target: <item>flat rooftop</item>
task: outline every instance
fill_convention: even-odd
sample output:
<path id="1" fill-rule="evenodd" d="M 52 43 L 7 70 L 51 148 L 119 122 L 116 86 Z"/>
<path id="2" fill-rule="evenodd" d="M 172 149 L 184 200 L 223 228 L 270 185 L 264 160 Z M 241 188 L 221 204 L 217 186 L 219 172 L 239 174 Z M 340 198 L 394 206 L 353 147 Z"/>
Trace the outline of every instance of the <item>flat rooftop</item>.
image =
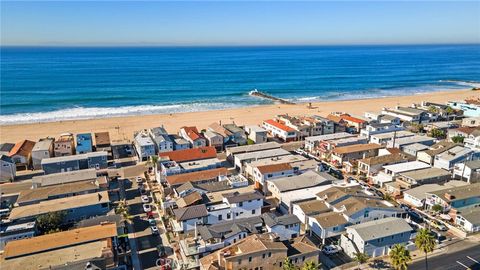
<path id="1" fill-rule="evenodd" d="M 277 149 L 273 149 L 261 151 L 245 153 L 243 153 L 235 155 L 235 159 L 237 160 L 244 161 L 242 160 L 260 159 L 272 157 L 279 156 L 289 155 L 291 153 L 283 149 L 279 148 Z"/>
<path id="2" fill-rule="evenodd" d="M 445 170 L 439 168 L 431 167 L 433 168 L 428 168 L 410 171 L 398 174 L 400 175 L 410 179 L 413 179 L 417 181 L 421 181 L 425 179 L 429 179 L 439 177 L 451 176 L 451 173 Z"/>
<path id="3" fill-rule="evenodd" d="M 356 135 L 344 132 L 339 132 L 341 133 L 337 133 L 322 135 L 306 137 L 305 140 L 308 141 L 322 141 L 336 139 L 351 137 L 356 137 Z"/>
<path id="4" fill-rule="evenodd" d="M 108 155 L 108 152 L 104 151 L 99 151 L 101 152 L 92 152 L 68 156 L 55 157 L 51 158 L 42 159 L 41 163 L 42 165 L 47 164 L 62 162 L 74 161 L 77 160 L 86 159 L 94 157 L 100 157 L 105 156 L 105 159 Z"/>
<path id="5" fill-rule="evenodd" d="M 93 193 L 80 195 L 76 196 L 50 200 L 40 202 L 36 204 L 29 205 L 16 207 L 13 208 L 9 216 L 9 220 L 15 220 L 23 218 L 34 217 L 45 213 L 59 211 L 100 204 L 105 203 L 109 203 L 110 199 L 107 191 L 102 191 Z"/>
<path id="6" fill-rule="evenodd" d="M 410 162 L 402 163 L 384 166 L 383 168 L 394 173 L 397 173 L 410 171 L 422 169 L 431 167 L 430 166 L 430 165 L 423 162 L 417 161 L 412 161 Z"/>
<path id="7" fill-rule="evenodd" d="M 36 183 L 42 186 L 46 186 L 53 185 L 62 184 L 80 181 L 93 180 L 97 179 L 97 175 L 96 170 L 92 168 L 93 169 L 88 169 L 59 173 L 55 173 L 46 175 L 36 176 L 32 178 L 33 183 Z"/>
<path id="8" fill-rule="evenodd" d="M 282 146 L 279 143 L 275 142 L 266 142 L 268 143 L 264 143 L 249 145 L 247 145 L 235 147 L 229 147 L 226 149 L 227 155 L 234 155 L 240 153 L 244 153 L 260 151 L 279 148 Z"/>

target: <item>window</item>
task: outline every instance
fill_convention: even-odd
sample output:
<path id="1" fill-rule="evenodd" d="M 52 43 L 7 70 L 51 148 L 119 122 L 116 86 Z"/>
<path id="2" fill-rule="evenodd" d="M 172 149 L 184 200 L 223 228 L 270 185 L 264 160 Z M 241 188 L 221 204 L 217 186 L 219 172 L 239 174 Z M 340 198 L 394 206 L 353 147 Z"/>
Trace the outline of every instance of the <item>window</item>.
<path id="1" fill-rule="evenodd" d="M 231 214 L 229 213 L 227 213 L 227 219 L 230 219 L 231 218 Z"/>
<path id="2" fill-rule="evenodd" d="M 251 255 L 248 259 L 249 262 L 252 262 L 252 258 Z"/>
<path id="3" fill-rule="evenodd" d="M 294 263 L 297 264 L 298 262 L 298 258 L 295 258 Z"/>
<path id="4" fill-rule="evenodd" d="M 279 267 L 282 267 L 283 262 L 279 262 Z"/>
<path id="5" fill-rule="evenodd" d="M 253 210 L 252 211 L 252 215 L 256 214 L 255 213 L 255 209 Z"/>
<path id="6" fill-rule="evenodd" d="M 262 254 L 262 258 L 265 259 L 266 258 L 266 254 Z"/>
<path id="7" fill-rule="evenodd" d="M 239 207 L 242 207 L 243 206 L 243 202 L 239 202 Z"/>
<path id="8" fill-rule="evenodd" d="M 240 260 L 242 259 L 238 259 L 238 264 L 240 265 L 242 261 Z"/>
<path id="9" fill-rule="evenodd" d="M 272 257 L 270 256 L 272 255 L 270 251 L 268 254 L 268 257 Z"/>
<path id="10" fill-rule="evenodd" d="M 305 261 L 305 256 L 303 256 L 302 259 L 302 261 Z"/>
<path id="11" fill-rule="evenodd" d="M 223 219 L 221 213 L 218 217 L 218 220 L 221 221 Z"/>

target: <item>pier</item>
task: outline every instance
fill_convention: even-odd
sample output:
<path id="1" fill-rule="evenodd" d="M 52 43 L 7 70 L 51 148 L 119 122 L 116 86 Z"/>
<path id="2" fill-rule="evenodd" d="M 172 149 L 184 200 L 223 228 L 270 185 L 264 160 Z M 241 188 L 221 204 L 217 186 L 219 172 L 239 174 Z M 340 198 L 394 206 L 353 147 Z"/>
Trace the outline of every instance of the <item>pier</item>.
<path id="1" fill-rule="evenodd" d="M 296 103 L 287 100 L 270 95 L 259 91 L 256 89 L 255 89 L 251 91 L 250 90 L 249 95 L 258 97 L 273 100 L 271 101 L 277 102 L 283 104 L 293 105 Z"/>

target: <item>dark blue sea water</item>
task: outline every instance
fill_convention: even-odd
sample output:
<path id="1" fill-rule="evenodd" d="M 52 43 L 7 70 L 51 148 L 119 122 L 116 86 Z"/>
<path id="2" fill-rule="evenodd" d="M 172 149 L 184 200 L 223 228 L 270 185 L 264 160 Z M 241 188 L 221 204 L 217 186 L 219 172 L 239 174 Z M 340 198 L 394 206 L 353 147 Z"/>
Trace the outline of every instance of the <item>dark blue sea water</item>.
<path id="1" fill-rule="evenodd" d="M 261 47 L 133 48 L 117 48 L 1 47 L 1 99 L 0 124 L 49 121 L 80 118 L 88 118 L 138 114 L 161 113 L 217 109 L 271 103 L 269 101 L 249 96 L 248 91 L 255 89 L 296 101 L 337 100 L 396 95 L 409 95 L 443 89 L 458 89 L 472 86 L 471 81 L 480 82 L 480 45 L 425 45 L 421 46 L 330 46 L 308 47 Z"/>

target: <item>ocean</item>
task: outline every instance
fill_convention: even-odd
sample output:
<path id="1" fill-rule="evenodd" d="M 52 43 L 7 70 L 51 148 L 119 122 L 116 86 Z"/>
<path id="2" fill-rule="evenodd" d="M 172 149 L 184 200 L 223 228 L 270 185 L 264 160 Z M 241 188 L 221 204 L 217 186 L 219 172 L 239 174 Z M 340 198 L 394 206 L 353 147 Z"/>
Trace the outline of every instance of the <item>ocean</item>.
<path id="1" fill-rule="evenodd" d="M 462 89 L 480 85 L 480 45 L 407 45 L 401 46 L 307 46 L 251 47 L 7 47 L 1 47 L 0 110 L 0 124 L 11 124 L 132 115 L 210 110 L 267 104 L 271 101 L 247 95 L 254 89 L 296 102 L 306 102 L 380 97 L 398 95 L 411 95 L 439 90 Z"/>

